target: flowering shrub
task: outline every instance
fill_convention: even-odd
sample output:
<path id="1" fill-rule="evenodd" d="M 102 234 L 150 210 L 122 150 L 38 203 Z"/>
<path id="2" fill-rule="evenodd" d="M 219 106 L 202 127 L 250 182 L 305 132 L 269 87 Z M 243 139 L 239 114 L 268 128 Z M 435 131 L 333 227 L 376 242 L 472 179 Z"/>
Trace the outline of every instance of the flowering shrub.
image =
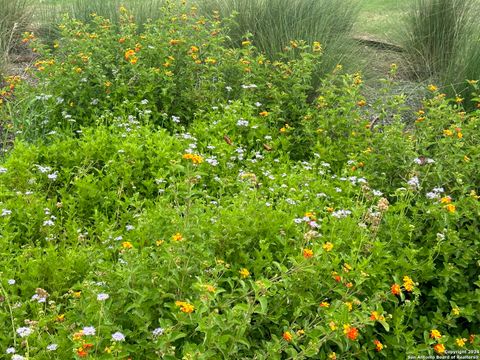
<path id="1" fill-rule="evenodd" d="M 11 78 L 1 110 L 19 133 L 14 145 L 0 160 L 0 242 L 4 255 L 0 259 L 0 350 L 7 359 L 129 359 L 303 358 L 337 359 L 402 358 L 408 355 L 434 355 L 462 349 L 474 350 L 479 345 L 478 282 L 478 214 L 480 210 L 477 169 L 479 158 L 479 112 L 464 113 L 460 104 L 432 89 L 420 109 L 409 109 L 418 115 L 417 122 L 406 130 L 398 120 L 404 106 L 401 98 L 375 102 L 363 97 L 361 74 L 343 75 L 340 68 L 324 79 L 317 93 L 311 92 L 309 68 L 319 54 L 306 44 L 298 61 L 260 64 L 262 58 L 249 43 L 239 50 L 225 50 L 210 27 L 182 11 L 176 17 L 166 8 L 165 24 L 183 22 L 173 37 L 170 26 L 148 25 L 139 47 L 127 17 L 119 35 L 101 18 L 94 33 L 66 22 L 64 37 L 52 54 L 38 44 L 39 52 L 50 56 L 39 60 L 35 87 Z M 161 68 L 158 79 L 148 72 L 157 56 L 164 62 L 172 55 L 179 64 Z M 391 123 L 372 124 L 372 115 L 394 117 Z M 170 87 L 164 72 L 175 66 L 175 85 Z M 210 30 L 188 30 L 193 42 L 182 32 L 195 24 Z M 78 51 L 85 53 L 92 67 L 85 67 Z M 229 61 L 240 57 L 252 63 Z M 28 141 L 43 132 L 46 137 Z"/>
<path id="2" fill-rule="evenodd" d="M 106 112 L 118 117 L 126 113 L 139 117 L 142 123 L 153 123 L 171 130 L 176 122 L 188 126 L 197 112 L 231 100 L 250 101 L 254 97 L 258 105 L 258 114 L 274 125 L 284 126 L 284 118 L 299 122 L 307 103 L 308 96 L 312 93 L 313 71 L 320 61 L 321 51 L 319 43 L 307 44 L 300 42 L 298 48 L 290 50 L 302 52 L 295 60 L 269 61 L 248 42 L 241 49 L 231 49 L 226 46 L 225 27 L 218 18 L 209 20 L 197 14 L 195 8 L 169 5 L 157 21 L 146 25 L 140 33 L 126 8 L 121 8 L 121 21 L 118 26 L 99 16 L 93 15 L 93 22 L 88 24 L 66 18 L 60 26 L 61 36 L 51 48 L 44 44 L 31 33 L 25 34 L 24 40 L 40 57 L 29 70 L 34 82 L 24 82 L 17 90 L 18 96 L 28 98 L 28 102 L 12 109 L 8 117 L 20 128 L 34 137 L 42 136 L 58 127 L 75 131 L 82 126 L 102 123 Z"/>

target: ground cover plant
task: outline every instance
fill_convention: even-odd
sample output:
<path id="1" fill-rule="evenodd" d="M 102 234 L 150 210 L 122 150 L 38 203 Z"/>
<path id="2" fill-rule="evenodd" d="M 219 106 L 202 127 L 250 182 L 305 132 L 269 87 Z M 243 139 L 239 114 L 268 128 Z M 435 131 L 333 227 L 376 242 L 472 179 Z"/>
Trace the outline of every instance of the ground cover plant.
<path id="1" fill-rule="evenodd" d="M 3 144 L 0 170 L 0 357 L 7 359 L 340 359 L 403 358 L 407 355 L 433 355 L 455 350 L 476 351 L 479 346 L 479 204 L 480 110 L 465 112 L 462 101 L 448 98 L 432 83 L 419 107 L 408 107 L 404 96 L 391 94 L 398 68 L 393 64 L 376 99 L 365 97 L 363 75 L 345 73 L 340 64 L 322 78 L 319 87 L 311 87 L 323 55 L 321 42 L 292 39 L 283 56 L 273 62 L 254 46 L 255 39 L 245 38 L 238 48 L 231 48 L 222 19 L 204 17 L 189 7 L 169 5 L 163 8 L 160 17 L 139 30 L 127 8 L 119 8 L 119 25 L 95 14 L 88 24 L 65 17 L 57 42 L 46 45 L 32 33 L 25 33 L 25 41 L 39 57 L 30 70 L 28 81 L 13 76 L 6 79 L 0 111 L 6 127 L 17 136 L 13 145 Z M 469 79 L 473 109 L 480 103 L 477 80 Z"/>

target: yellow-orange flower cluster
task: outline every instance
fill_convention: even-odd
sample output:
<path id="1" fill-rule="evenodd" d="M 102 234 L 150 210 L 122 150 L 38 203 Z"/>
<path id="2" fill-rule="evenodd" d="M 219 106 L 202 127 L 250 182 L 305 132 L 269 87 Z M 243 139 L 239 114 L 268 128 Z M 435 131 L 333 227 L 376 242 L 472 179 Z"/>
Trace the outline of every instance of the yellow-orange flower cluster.
<path id="1" fill-rule="evenodd" d="M 76 352 L 79 357 L 87 357 L 88 355 L 88 351 L 93 348 L 94 345 L 89 343 L 84 343 L 83 345 L 78 348 L 77 348 Z"/>
<path id="2" fill-rule="evenodd" d="M 291 333 L 287 331 L 285 332 L 284 332 L 282 336 L 285 341 L 290 342 L 292 341 L 293 337 Z"/>
<path id="3" fill-rule="evenodd" d="M 435 349 L 433 350 L 439 354 L 441 354 L 445 353 L 445 346 L 442 344 L 437 344 L 432 347 Z"/>
<path id="4" fill-rule="evenodd" d="M 243 278 L 247 278 L 250 274 L 251 273 L 247 270 L 249 269 L 243 268 L 239 271 L 240 276 Z"/>
<path id="5" fill-rule="evenodd" d="M 176 300 L 175 305 L 179 307 L 181 312 L 188 313 L 192 313 L 195 309 L 193 305 L 187 302 L 181 301 L 177 301 Z"/>
<path id="6" fill-rule="evenodd" d="M 14 90 L 17 84 L 21 83 L 21 78 L 18 76 L 9 76 L 4 79 L 7 86 L 8 90 L 2 89 L 0 89 L 0 106 L 3 102 L 3 99 L 5 99 L 13 95 Z"/>
<path id="7" fill-rule="evenodd" d="M 177 233 L 173 235 L 172 238 L 173 241 L 182 241 L 183 239 L 183 237 L 181 233 Z"/>
<path id="8" fill-rule="evenodd" d="M 132 249 L 133 247 L 132 243 L 127 241 L 123 242 L 122 243 L 122 248 L 125 249 Z"/>
<path id="9" fill-rule="evenodd" d="M 374 321 L 379 321 L 377 320 L 381 321 L 385 320 L 384 316 L 379 314 L 377 311 L 372 311 L 370 317 L 370 319 Z"/>
<path id="10" fill-rule="evenodd" d="M 445 208 L 448 212 L 453 213 L 456 211 L 456 206 L 453 204 L 449 204 L 445 206 Z"/>
<path id="11" fill-rule="evenodd" d="M 401 288 L 399 284 L 393 284 L 391 287 L 391 293 L 396 296 L 401 294 Z"/>
<path id="12" fill-rule="evenodd" d="M 329 252 L 333 249 L 334 245 L 331 242 L 327 242 L 323 244 L 322 247 L 325 251 Z"/>
<path id="13" fill-rule="evenodd" d="M 430 334 L 430 338 L 437 340 L 441 338 L 442 336 L 440 332 L 441 331 L 439 331 L 435 329 L 434 329 L 432 330 L 431 330 Z"/>
<path id="14" fill-rule="evenodd" d="M 349 325 L 344 325 L 344 333 L 347 337 L 347 338 L 351 340 L 355 340 L 357 339 L 359 334 L 358 329 Z"/>
<path id="15" fill-rule="evenodd" d="M 376 340 L 373 341 L 375 345 L 376 348 L 374 349 L 378 352 L 381 352 L 379 351 L 383 350 L 384 346 L 380 341 L 376 339 Z"/>
<path id="16" fill-rule="evenodd" d="M 307 259 L 312 258 L 314 254 L 312 250 L 310 249 L 304 249 L 303 252 L 303 257 Z"/>
<path id="17" fill-rule="evenodd" d="M 203 162 L 203 158 L 199 155 L 195 154 L 187 153 L 183 155 L 182 158 L 187 160 L 191 160 L 193 164 L 197 165 Z"/>
<path id="18" fill-rule="evenodd" d="M 406 276 L 404 276 L 403 279 L 403 285 L 406 291 L 410 292 L 413 291 L 414 286 L 414 282 L 413 281 L 410 277 Z"/>
<path id="19" fill-rule="evenodd" d="M 313 46 L 312 48 L 313 52 L 321 52 L 322 50 L 322 48 L 320 42 L 316 41 L 313 42 Z"/>
<path id="20" fill-rule="evenodd" d="M 26 32 L 22 35 L 24 35 L 22 41 L 22 43 L 26 44 L 27 43 L 30 41 L 35 39 L 35 37 L 33 33 L 29 32 Z"/>
<path id="21" fill-rule="evenodd" d="M 138 62 L 138 58 L 136 55 L 136 50 L 132 49 L 127 49 L 125 52 L 124 56 L 125 60 L 129 62 L 131 64 L 135 64 Z M 139 48 L 138 50 L 140 50 Z"/>
<path id="22" fill-rule="evenodd" d="M 80 330 L 80 331 L 73 334 L 73 340 L 76 341 L 81 341 L 81 345 L 76 349 L 76 352 L 79 357 L 87 357 L 89 353 L 88 353 L 94 346 L 93 344 L 85 342 L 84 338 L 84 334 L 83 330 Z"/>

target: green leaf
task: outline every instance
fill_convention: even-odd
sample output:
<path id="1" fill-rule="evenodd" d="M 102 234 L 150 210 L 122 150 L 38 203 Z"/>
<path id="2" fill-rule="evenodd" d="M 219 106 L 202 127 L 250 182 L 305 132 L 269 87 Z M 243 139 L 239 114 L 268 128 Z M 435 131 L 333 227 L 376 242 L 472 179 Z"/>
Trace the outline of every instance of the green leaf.
<path id="1" fill-rule="evenodd" d="M 387 332 L 389 332 L 390 328 L 390 326 L 386 321 L 382 320 L 378 320 L 380 324 L 384 327 Z"/>

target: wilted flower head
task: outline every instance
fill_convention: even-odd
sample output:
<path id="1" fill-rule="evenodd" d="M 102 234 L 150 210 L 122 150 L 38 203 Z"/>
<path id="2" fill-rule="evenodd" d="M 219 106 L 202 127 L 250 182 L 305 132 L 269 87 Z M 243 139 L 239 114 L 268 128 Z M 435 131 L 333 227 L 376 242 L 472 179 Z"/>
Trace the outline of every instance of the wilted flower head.
<path id="1" fill-rule="evenodd" d="M 377 207 L 380 212 L 384 212 L 388 210 L 389 206 L 389 202 L 386 198 L 382 198 L 378 200 Z"/>
<path id="2" fill-rule="evenodd" d="M 31 301 L 35 300 L 40 303 L 45 303 L 47 298 L 49 295 L 47 291 L 41 288 L 37 288 L 36 291 L 36 293 L 32 296 Z"/>
<path id="3" fill-rule="evenodd" d="M 320 234 L 316 231 L 314 230 L 310 230 L 304 234 L 304 238 L 305 240 L 310 241 L 315 238 L 318 237 L 319 237 Z"/>

